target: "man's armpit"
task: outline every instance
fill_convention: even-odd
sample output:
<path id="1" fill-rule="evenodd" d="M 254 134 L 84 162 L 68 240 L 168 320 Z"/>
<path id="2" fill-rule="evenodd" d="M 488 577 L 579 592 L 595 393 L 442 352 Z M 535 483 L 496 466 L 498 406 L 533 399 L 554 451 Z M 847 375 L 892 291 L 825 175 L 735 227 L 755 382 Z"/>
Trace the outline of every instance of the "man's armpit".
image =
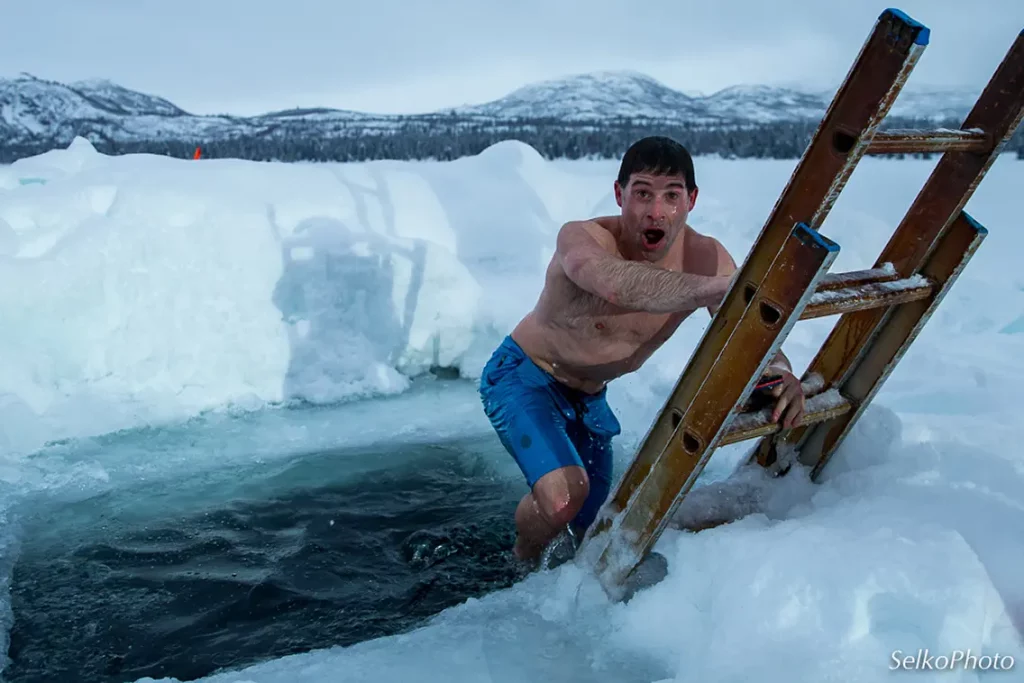
<path id="1" fill-rule="evenodd" d="M 730 276 L 738 269 L 735 261 L 723 245 L 718 240 L 714 240 L 714 245 L 717 257 L 717 267 L 716 274 Z"/>
<path id="2" fill-rule="evenodd" d="M 715 257 L 717 261 L 715 271 L 715 275 L 722 276 L 735 276 L 737 271 L 737 267 L 735 262 L 729 253 L 719 241 L 713 238 L 708 238 L 711 240 Z M 707 310 L 712 318 L 718 311 L 721 306 L 710 306 Z"/>

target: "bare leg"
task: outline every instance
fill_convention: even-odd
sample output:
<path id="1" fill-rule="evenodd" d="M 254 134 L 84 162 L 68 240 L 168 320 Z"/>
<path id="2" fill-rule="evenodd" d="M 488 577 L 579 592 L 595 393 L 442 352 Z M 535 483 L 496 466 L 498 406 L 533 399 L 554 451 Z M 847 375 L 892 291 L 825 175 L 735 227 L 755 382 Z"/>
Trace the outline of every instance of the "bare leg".
<path id="1" fill-rule="evenodd" d="M 558 469 L 543 476 L 535 484 L 532 491 L 524 496 L 517 507 L 515 517 L 518 534 L 514 550 L 515 556 L 522 561 L 535 561 L 547 546 L 575 517 L 589 495 L 589 481 L 585 470 L 577 465 Z"/>
<path id="2" fill-rule="evenodd" d="M 517 507 L 515 517 L 517 536 L 514 551 L 515 556 L 522 561 L 535 561 L 549 542 L 558 535 L 559 529 L 553 527 L 543 516 L 540 511 L 539 506 L 532 492 L 523 497 Z"/>

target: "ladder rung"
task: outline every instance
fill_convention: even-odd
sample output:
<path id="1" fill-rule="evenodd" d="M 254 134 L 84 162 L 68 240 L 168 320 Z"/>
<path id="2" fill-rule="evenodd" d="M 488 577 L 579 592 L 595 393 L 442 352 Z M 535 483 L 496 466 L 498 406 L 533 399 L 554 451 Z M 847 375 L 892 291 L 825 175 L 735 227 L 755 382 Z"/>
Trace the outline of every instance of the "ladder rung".
<path id="1" fill-rule="evenodd" d="M 739 413 L 732 419 L 726 432 L 719 443 L 725 445 L 777 433 L 781 428 L 779 424 L 771 421 L 771 407 L 760 410 Z M 828 420 L 848 412 L 853 405 L 839 393 L 838 389 L 832 388 L 828 390 L 806 398 L 805 402 L 804 415 L 796 426 L 805 426 Z"/>
<path id="2" fill-rule="evenodd" d="M 816 291 L 824 291 L 864 285 L 871 283 L 891 281 L 898 279 L 898 274 L 892 263 L 886 263 L 877 268 L 826 274 L 821 280 Z"/>
<path id="3" fill-rule="evenodd" d="M 911 129 L 896 129 L 875 133 L 865 153 L 872 155 L 906 153 L 945 152 L 953 151 L 984 152 L 988 151 L 991 144 L 989 136 L 981 129 L 962 130 L 940 129 L 931 131 Z"/>
<path id="4" fill-rule="evenodd" d="M 809 319 L 895 305 L 927 298 L 933 292 L 933 284 L 922 275 L 916 274 L 908 278 L 880 281 L 870 281 L 864 284 L 834 289 L 817 289 L 801 316 L 801 320 Z"/>

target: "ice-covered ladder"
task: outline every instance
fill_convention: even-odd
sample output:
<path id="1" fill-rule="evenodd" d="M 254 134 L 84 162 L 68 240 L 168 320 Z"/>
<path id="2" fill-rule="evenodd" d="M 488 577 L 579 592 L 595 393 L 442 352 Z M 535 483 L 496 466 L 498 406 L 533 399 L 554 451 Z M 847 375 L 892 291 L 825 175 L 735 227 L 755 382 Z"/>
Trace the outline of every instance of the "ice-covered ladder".
<path id="1" fill-rule="evenodd" d="M 584 540 L 576 559 L 593 570 L 610 596 L 621 597 L 626 578 L 646 556 L 718 446 L 760 437 L 751 459 L 784 474 L 780 453 L 795 453 L 816 478 L 987 234 L 962 208 L 1024 116 L 1024 31 L 1020 33 L 959 130 L 877 130 L 929 41 L 929 29 L 898 10 L 886 9 L 880 16 L 824 116 L 727 295 L 623 477 Z M 840 248 L 818 231 L 862 155 L 941 151 L 943 155 L 872 269 L 845 273 L 827 273 Z M 802 379 L 808 397 L 805 416 L 798 427 L 782 431 L 762 413 L 740 413 L 756 382 L 797 320 L 834 315 L 841 316 Z"/>

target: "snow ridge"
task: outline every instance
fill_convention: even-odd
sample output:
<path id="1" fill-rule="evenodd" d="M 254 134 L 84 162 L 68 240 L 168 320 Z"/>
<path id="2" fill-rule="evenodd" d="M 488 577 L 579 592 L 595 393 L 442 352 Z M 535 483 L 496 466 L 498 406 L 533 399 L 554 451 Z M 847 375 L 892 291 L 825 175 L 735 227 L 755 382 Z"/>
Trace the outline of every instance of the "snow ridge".
<path id="1" fill-rule="evenodd" d="M 225 139 L 245 135 L 272 135 L 277 126 L 299 122 L 316 126 L 317 134 L 330 135 L 357 124 L 365 129 L 388 130 L 408 120 L 452 116 L 512 123 L 524 119 L 600 123 L 624 119 L 691 125 L 747 125 L 821 118 L 834 93 L 755 85 L 734 86 L 707 96 L 690 96 L 647 75 L 631 71 L 599 71 L 528 84 L 493 102 L 404 116 L 311 107 L 246 117 L 223 115 L 193 115 L 163 98 L 130 89 L 100 78 L 67 84 L 40 79 L 27 74 L 13 79 L 0 79 L 0 143 L 14 144 L 49 139 L 71 139 L 87 126 L 91 136 L 125 141 Z M 935 118 L 964 116 L 978 93 L 950 89 L 907 91 L 892 109 L 892 115 Z"/>

